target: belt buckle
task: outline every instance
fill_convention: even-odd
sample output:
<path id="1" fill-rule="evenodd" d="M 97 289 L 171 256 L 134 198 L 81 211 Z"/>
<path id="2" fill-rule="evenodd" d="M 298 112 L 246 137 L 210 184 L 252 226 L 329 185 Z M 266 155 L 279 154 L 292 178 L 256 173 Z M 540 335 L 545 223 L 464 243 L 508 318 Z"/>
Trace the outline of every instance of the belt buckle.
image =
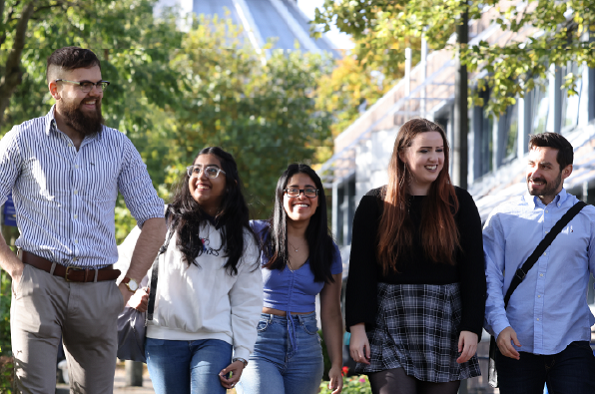
<path id="1" fill-rule="evenodd" d="M 78 267 L 69 265 L 71 266 L 69 266 L 66 267 L 66 271 L 64 277 L 66 281 L 67 282 L 71 282 L 68 278 L 68 274 L 70 269 L 74 269 L 75 270 L 79 269 Z"/>

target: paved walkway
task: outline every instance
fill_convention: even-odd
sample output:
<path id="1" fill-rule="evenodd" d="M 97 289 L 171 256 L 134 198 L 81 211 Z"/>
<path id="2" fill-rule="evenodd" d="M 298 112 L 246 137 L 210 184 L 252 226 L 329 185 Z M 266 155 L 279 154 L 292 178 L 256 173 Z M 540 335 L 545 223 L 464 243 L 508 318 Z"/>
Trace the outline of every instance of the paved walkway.
<path id="1" fill-rule="evenodd" d="M 155 394 L 149 374 L 145 364 L 143 370 L 143 387 L 127 387 L 125 384 L 125 368 L 123 362 L 118 362 L 115 375 L 114 388 L 113 394 L 137 393 L 138 394 Z M 69 394 L 68 385 L 62 384 L 58 384 L 56 394 Z M 235 390 L 228 390 L 227 394 L 235 394 Z"/>

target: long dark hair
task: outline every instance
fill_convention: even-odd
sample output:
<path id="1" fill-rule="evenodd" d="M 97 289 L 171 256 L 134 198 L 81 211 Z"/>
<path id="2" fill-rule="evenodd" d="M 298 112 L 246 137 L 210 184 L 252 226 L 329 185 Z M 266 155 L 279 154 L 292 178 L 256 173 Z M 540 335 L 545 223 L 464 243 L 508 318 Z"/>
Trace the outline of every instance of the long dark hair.
<path id="1" fill-rule="evenodd" d="M 249 211 L 242 193 L 242 187 L 238 172 L 237 165 L 232 155 L 217 147 L 208 147 L 201 150 L 193 161 L 193 164 L 200 155 L 211 154 L 215 155 L 221 162 L 221 168 L 225 171 L 226 185 L 220 208 L 215 217 L 211 218 L 194 199 L 191 195 L 188 184 L 190 176 L 185 172 L 180 181 L 168 209 L 172 218 L 172 229 L 178 232 L 177 246 L 182 253 L 186 263 L 198 265 L 195 259 L 203 253 L 203 246 L 199 234 L 199 227 L 206 221 L 213 220 L 216 228 L 222 232 L 222 249 L 228 259 L 225 268 L 231 276 L 237 274 L 237 265 L 244 251 L 244 232 L 248 232 L 255 237 L 249 225 Z"/>
<path id="2" fill-rule="evenodd" d="M 294 164 L 289 165 L 277 182 L 273 215 L 269 220 L 270 224 L 267 234 L 262 237 L 265 241 L 263 248 L 268 261 L 264 266 L 265 268 L 282 270 L 288 265 L 287 237 L 287 215 L 283 205 L 284 191 L 290 178 L 297 174 L 302 173 L 310 177 L 318 190 L 318 208 L 310 220 L 305 234 L 309 249 L 309 262 L 315 281 L 329 283 L 334 281 L 331 272 L 331 266 L 333 261 L 335 250 L 332 238 L 328 229 L 326 199 L 322 182 L 314 170 L 306 164 Z"/>
<path id="3" fill-rule="evenodd" d="M 438 132 L 442 137 L 444 149 L 444 160 L 443 167 L 435 181 L 431 184 L 426 201 L 422 210 L 422 218 L 420 233 L 426 257 L 433 261 L 454 264 L 454 253 L 459 244 L 459 235 L 453 215 L 458 209 L 458 201 L 448 173 L 449 163 L 449 150 L 448 143 L 444 130 L 438 125 L 425 119 L 413 119 L 404 124 L 398 132 L 388 170 L 389 179 L 384 200 L 384 208 L 379 225 L 378 236 L 379 245 L 378 252 L 378 259 L 386 275 L 391 270 L 397 271 L 396 266 L 398 258 L 409 251 L 413 244 L 414 231 L 408 212 L 409 199 L 410 195 L 408 185 L 410 178 L 405 163 L 401 160 L 400 155 L 406 149 L 411 146 L 413 139 L 419 134 L 425 132 Z"/>

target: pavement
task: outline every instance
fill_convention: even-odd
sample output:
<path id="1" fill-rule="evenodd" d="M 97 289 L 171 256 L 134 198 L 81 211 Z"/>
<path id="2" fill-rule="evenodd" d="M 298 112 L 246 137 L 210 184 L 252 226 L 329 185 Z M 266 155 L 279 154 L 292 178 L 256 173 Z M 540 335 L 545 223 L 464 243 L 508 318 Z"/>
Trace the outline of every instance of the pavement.
<path id="1" fill-rule="evenodd" d="M 142 387 L 134 387 L 126 386 L 125 371 L 124 362 L 118 362 L 115 373 L 114 388 L 113 394 L 135 393 L 138 394 L 155 394 L 151 380 L 145 364 L 143 370 L 143 378 Z M 69 394 L 69 389 L 67 384 L 58 384 L 56 390 L 56 394 Z"/>
<path id="2" fill-rule="evenodd" d="M 134 387 L 126 386 L 125 371 L 125 367 L 123 362 L 118 362 L 115 373 L 114 389 L 113 394 L 120 394 L 130 393 L 143 394 L 155 394 L 153 387 L 146 365 L 143 365 L 143 378 L 142 387 Z M 67 384 L 57 384 L 56 394 L 69 394 L 69 389 Z M 235 394 L 235 390 L 228 390 L 227 394 Z"/>

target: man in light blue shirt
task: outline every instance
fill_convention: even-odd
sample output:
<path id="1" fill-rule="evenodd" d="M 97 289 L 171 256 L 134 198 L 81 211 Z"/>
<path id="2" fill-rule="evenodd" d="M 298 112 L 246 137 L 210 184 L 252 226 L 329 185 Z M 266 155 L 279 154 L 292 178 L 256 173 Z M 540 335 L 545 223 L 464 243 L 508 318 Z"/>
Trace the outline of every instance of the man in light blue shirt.
<path id="1" fill-rule="evenodd" d="M 487 299 L 486 306 L 486 329 L 496 336 L 498 348 L 496 359 L 501 394 L 537 394 L 543 392 L 544 382 L 552 393 L 595 394 L 595 358 L 589 345 L 594 318 L 587 304 L 586 296 L 590 273 L 595 271 L 595 207 L 588 205 L 566 226 L 538 260 L 512 295 L 505 311 L 504 297 L 515 273 L 555 224 L 578 200 L 563 188 L 563 182 L 572 172 L 573 148 L 563 136 L 553 133 L 532 135 L 529 144 L 529 154 L 526 178 L 529 193 L 501 205 L 492 212 L 485 225 L 483 235 L 486 258 Z"/>
<path id="2" fill-rule="evenodd" d="M 13 127 L 0 141 L 0 205 L 12 190 L 20 236 L 16 243 L 20 250 L 19 260 L 0 235 L 0 266 L 12 276 L 11 335 L 17 391 L 28 394 L 47 394 L 55 391 L 57 354 L 62 336 L 69 369 L 71 392 L 90 394 L 112 393 L 117 349 L 117 317 L 147 271 L 164 239 L 163 201 L 158 197 L 142 159 L 130 140 L 123 133 L 103 125 L 101 111 L 103 93 L 109 82 L 102 79 L 99 59 L 92 51 L 75 47 L 57 49 L 48 59 L 47 77 L 48 87 L 56 102 L 47 115 Z M 115 238 L 114 210 L 119 191 L 142 231 L 125 278 L 119 287 L 114 283 L 120 271 L 111 268 L 118 258 Z"/>

